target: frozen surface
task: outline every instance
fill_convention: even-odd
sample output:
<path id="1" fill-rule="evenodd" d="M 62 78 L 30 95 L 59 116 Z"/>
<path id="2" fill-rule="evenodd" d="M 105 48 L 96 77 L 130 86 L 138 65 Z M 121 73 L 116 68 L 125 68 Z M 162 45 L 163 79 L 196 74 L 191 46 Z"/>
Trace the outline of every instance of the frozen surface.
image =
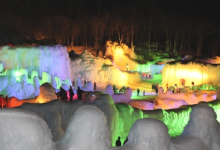
<path id="1" fill-rule="evenodd" d="M 0 112 L 0 125 L 1 123 L 0 130 L 1 137 L 0 144 L 1 150 L 56 150 L 55 144 L 52 140 L 52 136 L 50 130 L 48 126 L 44 120 L 34 113 L 20 109 L 16 109 L 14 108 L 12 109 L 1 109 Z"/>
<path id="2" fill-rule="evenodd" d="M 68 149 L 75 150 L 89 150 L 87 149 L 94 150 L 109 150 L 111 145 L 109 131 L 107 124 L 107 120 L 106 117 L 102 111 L 96 107 L 92 106 L 83 106 L 76 111 L 71 119 L 69 124 L 64 135 L 60 141 L 56 144 L 58 150 L 70 150 Z M 85 122 L 86 119 L 86 124 Z"/>

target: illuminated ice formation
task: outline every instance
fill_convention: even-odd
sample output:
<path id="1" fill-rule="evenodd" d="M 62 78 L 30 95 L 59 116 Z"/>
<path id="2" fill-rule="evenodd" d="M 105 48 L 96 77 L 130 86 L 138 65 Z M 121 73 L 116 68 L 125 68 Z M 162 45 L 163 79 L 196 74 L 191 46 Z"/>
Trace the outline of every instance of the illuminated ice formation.
<path id="1" fill-rule="evenodd" d="M 14 96 L 12 97 L 7 100 L 7 107 L 9 108 L 16 107 L 20 106 L 25 103 L 46 103 L 52 100 L 56 100 L 57 98 L 56 93 L 55 95 L 55 91 L 51 84 L 47 83 L 42 84 L 39 88 L 39 93 L 36 97 L 28 99 L 19 99 L 15 97 L 17 96 Z M 14 92 L 12 89 L 11 90 Z M 10 87 L 9 85 L 8 87 Z M 10 91 L 9 89 L 8 91 Z"/>
<path id="2" fill-rule="evenodd" d="M 27 111 L 20 109 L 14 108 L 12 109 L 1 109 L 0 112 L 0 132 L 1 136 L 0 145 L 2 150 L 52 150 L 56 150 L 55 144 L 52 140 L 52 137 L 51 132 L 46 123 L 43 119 L 34 113 L 32 112 Z"/>
<path id="3" fill-rule="evenodd" d="M 162 87 L 159 90 L 159 94 L 157 98 L 156 99 L 155 103 L 156 103 L 158 108 L 163 109 L 179 108 L 180 106 L 185 105 L 190 105 L 197 104 L 202 101 L 207 102 L 211 101 L 216 100 L 216 94 L 210 95 L 201 93 L 200 95 L 196 95 L 195 93 L 172 93 L 172 91 L 171 90 L 167 90 L 164 94 L 163 91 L 164 91 Z"/>
<path id="4" fill-rule="evenodd" d="M 70 62 L 68 53 L 66 47 L 57 45 L 58 46 L 47 46 L 27 47 L 29 46 L 21 47 L 11 47 L 7 46 L 1 47 L 0 52 L 1 63 L 4 64 L 4 69 L 8 70 L 11 69 L 15 69 L 19 70 L 21 68 L 26 68 L 29 74 L 33 73 L 31 72 L 33 71 L 37 71 L 39 75 L 40 79 L 43 72 L 46 72 L 51 75 L 56 76 L 57 76 L 63 80 L 70 78 Z"/>
<path id="5" fill-rule="evenodd" d="M 138 62 L 134 61 L 134 59 L 138 59 L 138 57 L 128 46 L 124 44 L 120 45 L 116 42 L 112 43 L 108 41 L 107 40 L 106 46 L 107 46 L 106 50 L 105 55 L 106 58 L 110 56 L 114 58 L 114 64 L 121 70 L 127 71 L 126 70 L 128 69 L 129 71 L 132 70 L 140 72 L 146 72 L 150 71 L 150 65 L 148 64 L 139 64 Z M 128 57 L 129 56 L 131 57 Z"/>
<path id="6" fill-rule="evenodd" d="M 161 74 L 164 66 L 164 64 L 160 65 L 154 64 L 150 66 L 150 74 L 152 77 L 153 78 L 155 74 Z"/>
<path id="7" fill-rule="evenodd" d="M 141 81 L 141 77 L 137 72 L 131 73 L 123 72 L 118 69 L 114 66 L 112 64 L 110 60 L 108 59 L 104 59 L 97 57 L 95 57 L 85 50 L 80 56 L 80 58 L 71 61 L 71 77 L 72 81 L 76 80 L 75 81 L 76 86 L 81 85 L 84 80 L 89 81 L 93 82 L 92 83 L 96 82 L 97 88 L 103 88 L 108 84 L 113 84 L 121 86 L 126 85 L 129 83 L 135 83 Z"/>
<path id="8" fill-rule="evenodd" d="M 173 62 L 165 65 L 162 72 L 162 84 L 164 89 L 166 88 L 166 84 L 170 85 L 168 86 L 173 86 L 176 84 L 181 87 L 182 83 L 183 84 L 186 86 L 192 86 L 192 82 L 194 82 L 195 85 L 210 84 L 219 84 L 220 82 L 220 65 L 202 64 L 203 63 L 189 62 L 184 63 L 178 62 Z"/>
<path id="9" fill-rule="evenodd" d="M 83 106 L 76 111 L 71 119 L 69 124 L 64 135 L 60 141 L 56 144 L 58 150 L 70 150 L 68 149 L 75 150 L 86 150 L 90 149 L 99 150 L 109 150 L 111 145 L 108 126 L 107 125 L 107 121 L 106 117 L 102 111 L 96 107 L 92 106 Z M 86 124 L 85 122 L 86 119 Z"/>

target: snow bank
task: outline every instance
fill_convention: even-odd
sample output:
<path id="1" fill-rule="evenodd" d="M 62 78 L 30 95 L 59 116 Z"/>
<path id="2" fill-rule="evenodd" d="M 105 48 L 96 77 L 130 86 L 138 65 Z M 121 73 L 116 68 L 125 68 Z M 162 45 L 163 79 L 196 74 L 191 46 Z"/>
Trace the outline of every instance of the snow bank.
<path id="1" fill-rule="evenodd" d="M 182 134 L 182 135 L 193 136 L 191 137 L 196 137 L 202 140 L 208 150 L 219 150 L 220 148 L 220 124 L 217 122 L 216 117 L 217 117 L 216 114 L 212 108 L 206 105 L 198 105 L 194 106 L 190 115 L 190 119 Z"/>
<path id="2" fill-rule="evenodd" d="M 20 68 L 25 68 L 28 70 L 28 74 L 32 74 L 32 71 L 37 71 L 41 79 L 42 72 L 46 72 L 54 76 L 57 76 L 64 80 L 67 78 L 70 78 L 70 62 L 67 50 L 65 46 L 56 45 L 58 46 L 56 46 L 47 46 L 27 47 L 29 46 L 21 47 L 14 47 L 4 46 L 0 48 L 0 57 L 1 63 L 5 64 L 4 65 L 4 69 L 8 70 L 9 69 L 15 69 L 15 67 L 18 71 Z"/>
<path id="3" fill-rule="evenodd" d="M 173 62 L 165 65 L 162 72 L 162 85 L 165 90 L 167 84 L 170 86 L 174 86 L 176 83 L 178 86 L 182 85 L 183 82 L 185 86 L 192 86 L 192 82 L 194 82 L 195 85 L 210 84 L 219 84 L 220 82 L 220 65 L 203 64 L 194 62 L 180 63 L 182 62 Z"/>
<path id="4" fill-rule="evenodd" d="M 115 103 L 128 103 L 131 99 L 132 94 L 132 90 L 128 87 L 126 88 L 124 93 L 113 93 L 113 87 L 111 85 L 107 85 L 104 92 L 106 93 L 104 94 L 109 94 L 112 98 Z"/>
<path id="5" fill-rule="evenodd" d="M 54 150 L 56 149 L 55 144 L 52 140 L 52 138 L 50 130 L 44 120 L 34 113 L 28 111 L 12 108 L 14 109 L 1 109 L 0 112 L 0 125 L 1 123 L 0 130 L 1 138 L 0 142 L 0 146 L 2 150 Z"/>
<path id="6" fill-rule="evenodd" d="M 212 64 L 220 64 L 220 57 L 219 56 L 215 56 L 212 58 L 198 59 L 194 61 L 205 63 Z"/>
<path id="7" fill-rule="evenodd" d="M 177 108 L 182 105 L 190 105 L 197 104 L 202 101 L 203 101 L 207 102 L 212 101 L 216 99 L 216 94 L 212 95 L 204 94 L 197 95 L 194 93 L 172 93 L 172 91 L 168 90 L 164 93 L 162 92 L 164 91 L 162 87 L 159 90 L 159 94 L 155 101 L 156 105 L 163 109 Z"/>
<path id="8" fill-rule="evenodd" d="M 60 141 L 56 144 L 58 150 L 70 150 L 68 149 L 75 150 L 89 150 L 87 149 L 96 150 L 109 150 L 110 148 L 110 140 L 109 131 L 108 129 L 106 117 L 102 111 L 96 107 L 92 106 L 83 106 L 76 111 L 71 119 L 66 131 L 64 135 Z"/>

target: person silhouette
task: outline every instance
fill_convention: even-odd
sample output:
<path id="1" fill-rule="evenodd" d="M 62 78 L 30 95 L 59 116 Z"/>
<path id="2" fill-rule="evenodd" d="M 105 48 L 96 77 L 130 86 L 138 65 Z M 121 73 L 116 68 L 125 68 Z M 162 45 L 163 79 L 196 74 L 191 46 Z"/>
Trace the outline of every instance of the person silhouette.
<path id="1" fill-rule="evenodd" d="M 72 87 L 73 86 L 70 86 L 69 93 L 70 99 L 70 103 L 73 99 L 74 93 Z"/>
<path id="2" fill-rule="evenodd" d="M 97 84 L 96 86 L 96 82 L 94 82 L 94 90 L 96 90 Z"/>
<path id="3" fill-rule="evenodd" d="M 67 92 L 65 91 L 66 90 L 61 87 L 60 88 L 60 94 L 61 100 L 66 102 L 67 100 Z"/>
<path id="4" fill-rule="evenodd" d="M 121 146 L 120 136 L 119 138 L 118 136 L 118 139 L 116 141 L 116 146 Z"/>
<path id="5" fill-rule="evenodd" d="M 138 87 L 137 92 L 137 96 L 139 96 L 139 93 L 140 91 Z"/>
<path id="6" fill-rule="evenodd" d="M 77 91 L 77 96 L 79 100 L 82 100 L 82 94 L 84 91 L 80 89 L 79 85 Z"/>

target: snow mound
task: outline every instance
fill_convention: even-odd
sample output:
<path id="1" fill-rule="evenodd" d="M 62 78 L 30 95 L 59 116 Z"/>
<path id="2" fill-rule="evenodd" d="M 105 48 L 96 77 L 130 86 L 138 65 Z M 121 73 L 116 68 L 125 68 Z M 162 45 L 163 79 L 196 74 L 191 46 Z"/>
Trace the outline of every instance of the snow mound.
<path id="1" fill-rule="evenodd" d="M 96 107 L 94 106 L 83 106 L 76 111 L 71 119 L 66 131 L 64 135 L 60 141 L 56 144 L 58 150 L 70 150 L 68 149 L 75 150 L 89 150 L 87 149 L 96 150 L 109 150 L 110 148 L 110 139 L 108 127 L 106 117 L 102 111 Z"/>
<path id="2" fill-rule="evenodd" d="M 20 110 L 22 109 L 17 109 L 13 108 L 15 109 L 1 109 L 0 112 L 0 125 L 1 123 L 0 130 L 1 138 L 0 142 L 0 146 L 2 150 L 54 150 L 56 149 L 55 144 L 52 140 L 51 132 L 46 123 L 44 120 L 34 113 L 28 111 Z"/>
<path id="3" fill-rule="evenodd" d="M 198 138 L 187 136 L 182 136 L 175 138 L 171 139 L 171 150 L 208 150 L 205 146 L 203 142 Z"/>
<path id="4" fill-rule="evenodd" d="M 144 150 L 148 149 L 159 150 L 170 150 L 170 136 L 169 136 L 167 127 L 161 121 L 154 119 L 150 118 L 148 119 L 141 119 L 136 121 L 133 125 L 128 136 L 128 141 L 125 145 L 128 149 L 126 150 L 132 150 L 130 149 L 134 147 L 131 145 L 141 145 L 141 149 L 139 148 L 135 150 Z"/>
<path id="5" fill-rule="evenodd" d="M 57 99 L 57 97 L 55 93 L 55 91 L 53 87 L 50 83 L 45 83 L 41 85 L 40 88 L 40 95 L 36 98 L 36 102 L 41 103 L 45 103 L 50 101 L 53 100 Z"/>
<path id="6" fill-rule="evenodd" d="M 200 105 L 202 104 L 194 106 L 190 115 L 190 119 L 182 134 L 183 135 L 195 137 L 201 139 L 205 145 L 208 150 L 219 150 L 220 148 L 220 133 L 219 135 L 220 126 L 216 119 L 217 115 L 216 114 L 212 108 L 206 105 Z"/>
<path id="7" fill-rule="evenodd" d="M 105 94 L 107 94 L 111 95 L 115 92 L 113 92 L 113 88 L 112 85 L 107 85 L 105 89 Z"/>

